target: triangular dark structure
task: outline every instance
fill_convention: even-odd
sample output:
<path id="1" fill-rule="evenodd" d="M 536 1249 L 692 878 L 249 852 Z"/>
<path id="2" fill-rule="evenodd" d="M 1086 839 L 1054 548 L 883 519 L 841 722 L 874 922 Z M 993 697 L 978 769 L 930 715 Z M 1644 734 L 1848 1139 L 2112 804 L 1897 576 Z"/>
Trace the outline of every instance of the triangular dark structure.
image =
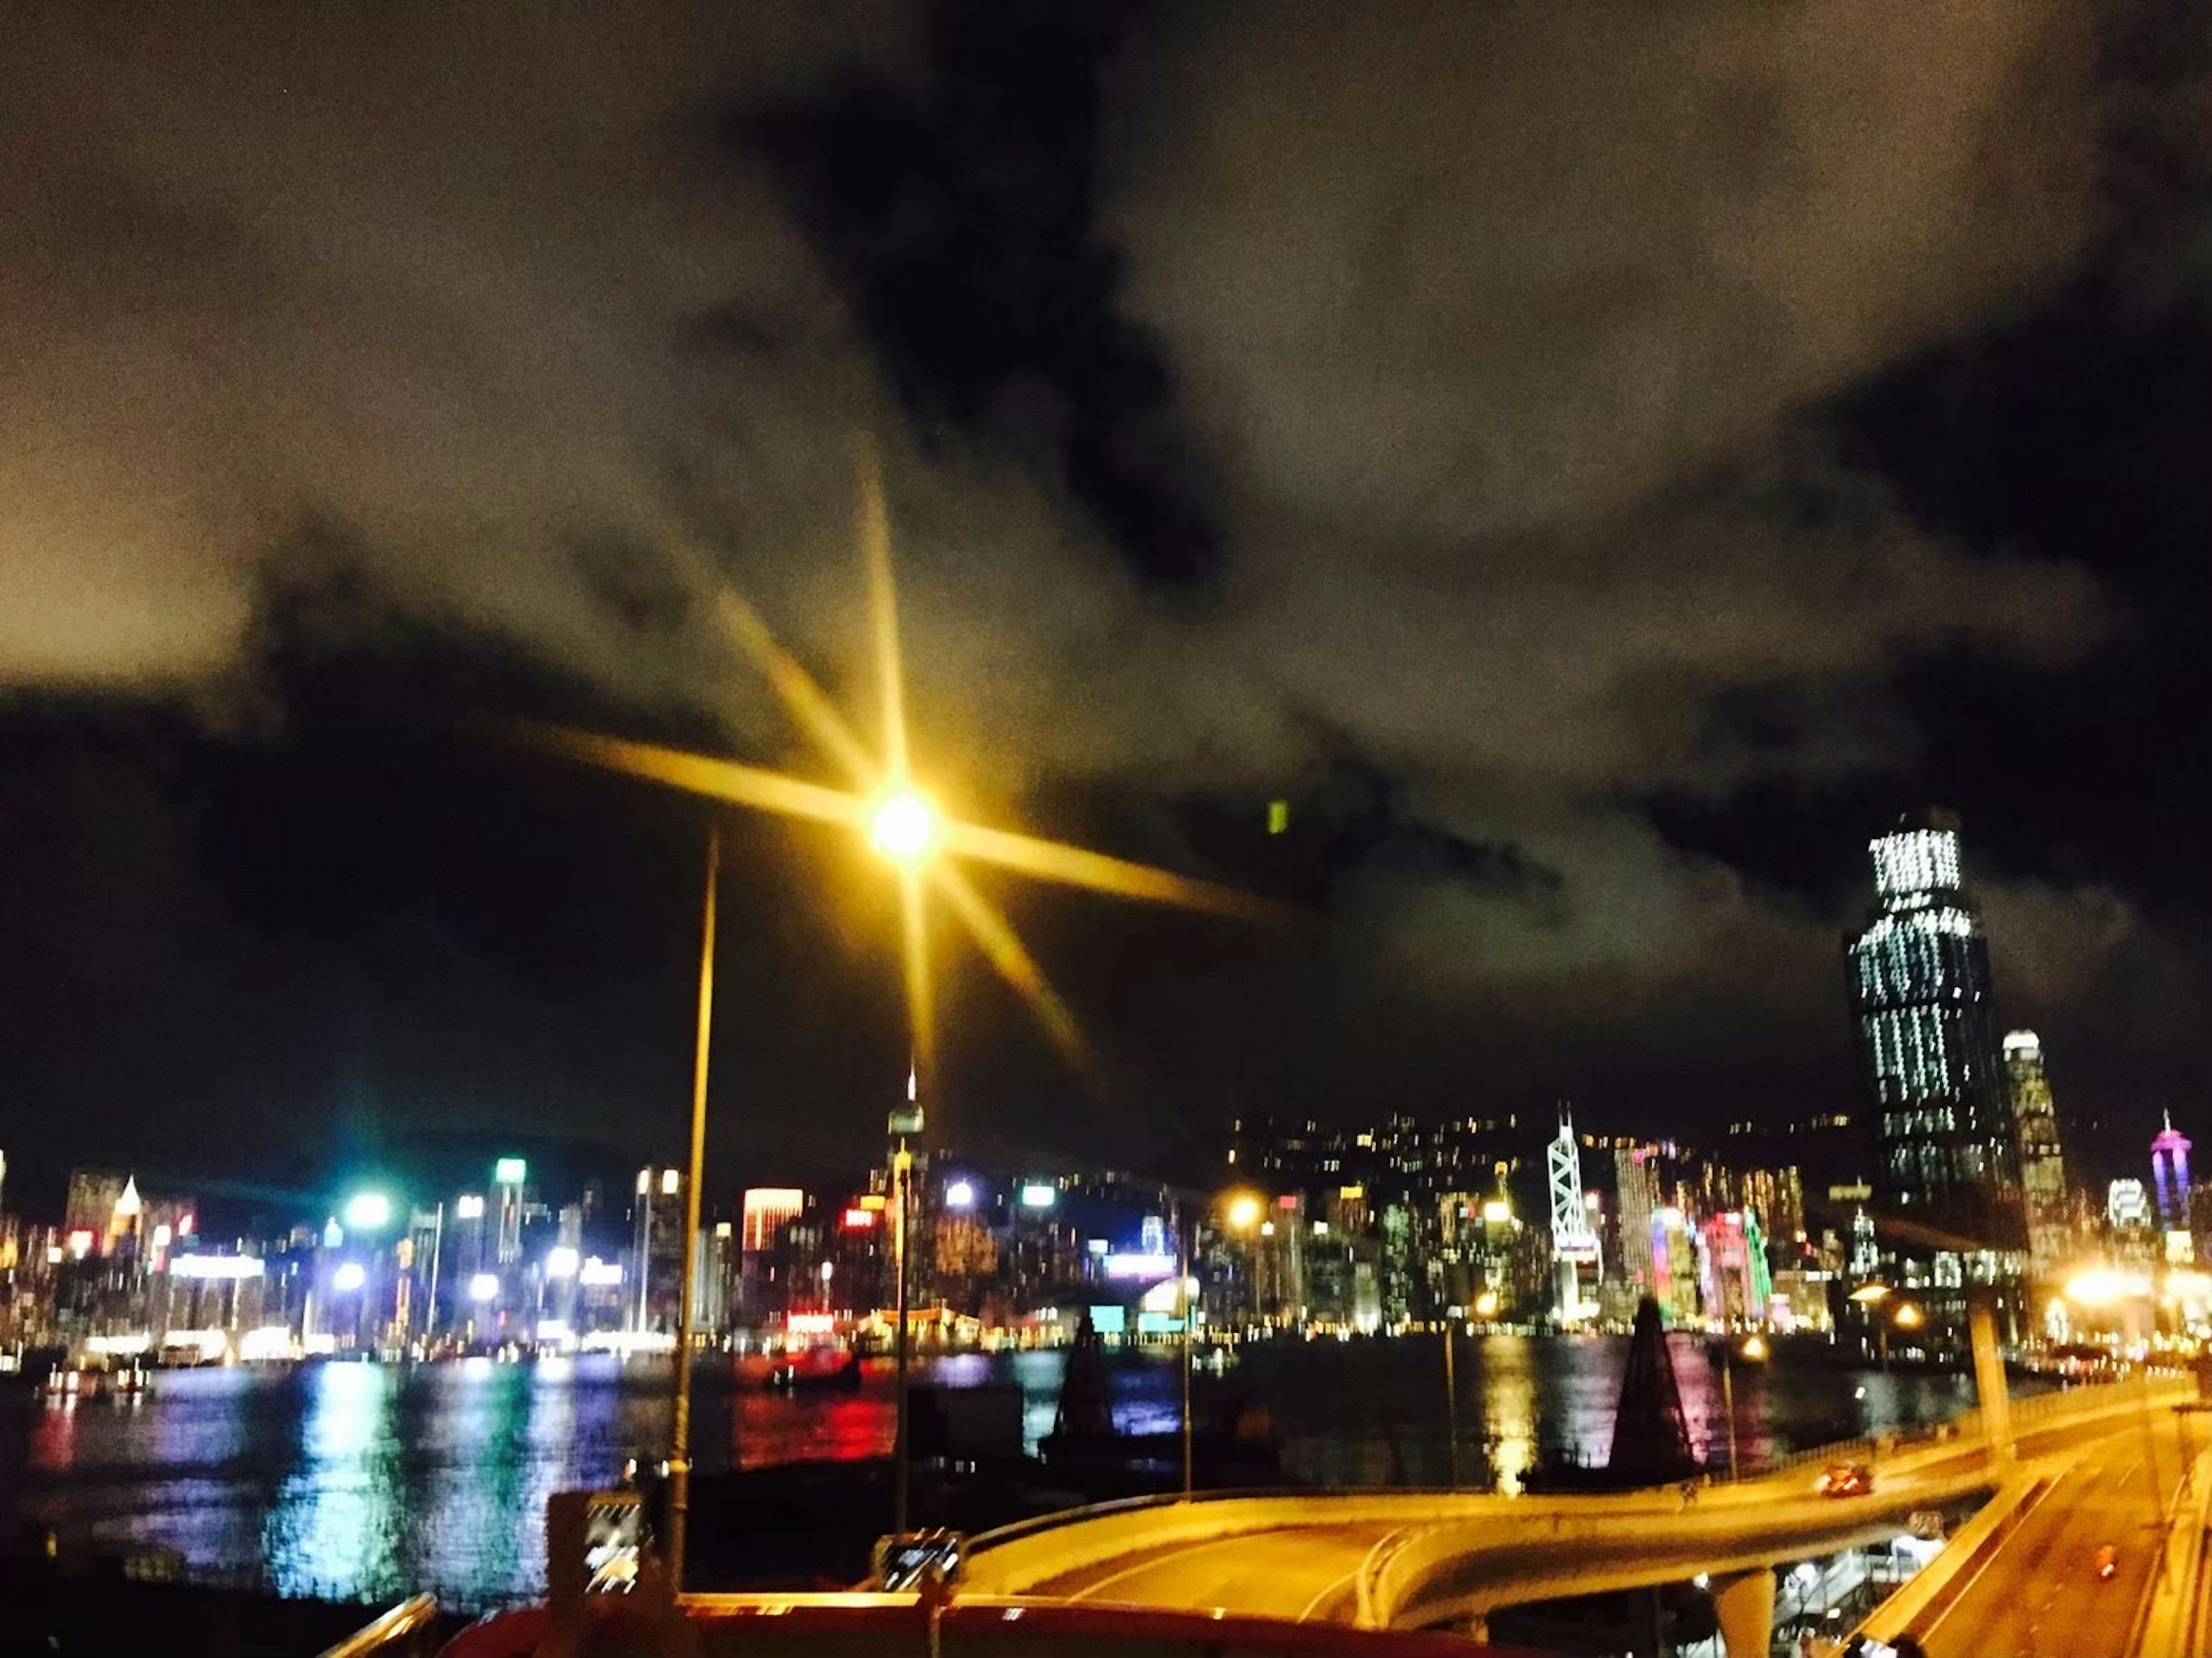
<path id="1" fill-rule="evenodd" d="M 1625 1486 L 1663 1485 L 1687 1478 L 1700 1470 L 1692 1446 L 1659 1308 L 1654 1299 L 1646 1297 L 1638 1304 L 1607 1471 Z"/>
<path id="2" fill-rule="evenodd" d="M 1103 1343 L 1087 1309 L 1083 1315 L 1067 1362 L 1054 1421 L 1054 1436 L 1064 1440 L 1088 1440 L 1111 1437 L 1115 1430 L 1109 1395 Z"/>

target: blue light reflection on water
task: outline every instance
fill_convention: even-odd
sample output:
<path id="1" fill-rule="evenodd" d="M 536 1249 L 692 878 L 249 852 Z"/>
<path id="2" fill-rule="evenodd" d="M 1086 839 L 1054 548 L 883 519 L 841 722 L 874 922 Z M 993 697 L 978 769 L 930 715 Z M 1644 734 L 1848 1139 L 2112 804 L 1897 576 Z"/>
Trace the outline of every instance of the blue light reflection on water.
<path id="1" fill-rule="evenodd" d="M 381 1600 L 427 1587 L 460 1607 L 533 1596 L 543 1586 L 543 1504 L 556 1490 L 612 1482 L 628 1459 L 664 1455 L 671 1412 L 669 1366 L 599 1357 L 530 1365 L 479 1361 L 404 1369 L 335 1363 L 281 1370 L 163 1372 L 148 1400 L 45 1407 L 11 1390 L 0 1398 L 0 1527 L 34 1518 L 100 1546 L 167 1546 L 182 1552 L 197 1573 L 295 1594 Z M 1222 1378 L 1198 1377 L 1200 1408 L 1224 1391 L 1264 1400 L 1284 1436 L 1286 1472 L 1301 1480 L 1334 1485 L 1445 1480 L 1441 1354 L 1434 1339 L 1282 1345 L 1255 1349 Z M 1625 1349 L 1618 1340 L 1467 1339 L 1457 1351 L 1462 1474 L 1511 1483 L 1547 1446 L 1606 1451 Z M 812 1458 L 851 1459 L 888 1454 L 893 1416 L 890 1366 L 872 1363 L 857 1394 L 789 1397 L 733 1385 L 728 1370 L 706 1363 L 700 1370 L 696 1461 L 702 1473 Z M 1747 1461 L 1837 1427 L 1875 1429 L 1945 1417 L 1972 1401 L 1966 1380 L 1778 1364 L 1739 1367 L 1735 1382 L 1740 1448 Z M 957 1355 L 921 1364 L 918 1375 L 953 1386 L 1011 1381 L 1022 1390 L 1024 1434 L 1031 1446 L 1052 1427 L 1063 1354 Z M 1179 1377 L 1172 1353 L 1116 1362 L 1109 1383 L 1119 1424 L 1130 1432 L 1170 1432 L 1178 1424 Z M 1674 1353 L 1686 1414 L 1699 1445 L 1723 1443 L 1719 1382 L 1695 1342 Z"/>
<path id="2" fill-rule="evenodd" d="M 399 1442 L 392 1419 L 400 1380 L 398 1371 L 380 1366 L 349 1363 L 317 1366 L 307 1374 L 308 1404 L 301 1426 L 296 1464 L 264 1522 L 260 1552 L 277 1592 L 302 1596 L 341 1591 L 356 1583 L 386 1585 L 401 1577 Z"/>

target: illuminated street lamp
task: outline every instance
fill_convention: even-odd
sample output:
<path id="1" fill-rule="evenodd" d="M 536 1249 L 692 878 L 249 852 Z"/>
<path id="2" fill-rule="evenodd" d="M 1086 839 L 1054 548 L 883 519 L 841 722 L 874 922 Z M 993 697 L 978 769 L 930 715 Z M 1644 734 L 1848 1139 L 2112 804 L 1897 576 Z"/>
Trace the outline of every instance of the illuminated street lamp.
<path id="1" fill-rule="evenodd" d="M 703 884 L 702 938 L 696 1007 L 695 1044 L 688 1155 L 688 1180 L 684 1184 L 685 1219 L 681 1234 L 678 1322 L 671 1447 L 667 1467 L 667 1567 L 672 1588 L 681 1590 L 685 1570 L 690 1481 L 690 1454 L 695 1302 L 710 1055 L 720 854 L 720 823 L 709 825 Z M 641 1308 L 644 1303 L 647 1265 L 639 1262 Z"/>
<path id="2" fill-rule="evenodd" d="M 366 1268 L 361 1262 L 349 1260 L 339 1264 L 333 1271 L 331 1281 L 332 1289 L 341 1294 L 351 1294 L 361 1291 L 365 1287 L 368 1276 Z"/>
<path id="3" fill-rule="evenodd" d="M 916 1057 L 909 1070 L 908 1109 L 890 1119 L 897 1142 L 892 1157 L 891 1192 L 895 1207 L 892 1236 L 896 1327 L 895 1336 L 894 1533 L 906 1531 L 908 1511 L 910 1440 L 908 1376 L 911 1357 L 908 1230 L 912 1218 L 911 1153 L 907 1143 L 907 1127 L 920 1124 L 919 1056 L 925 1035 L 919 990 L 923 957 L 919 920 L 921 896 L 916 873 L 937 845 L 942 824 L 935 806 L 896 775 L 903 768 L 902 737 L 894 756 L 894 781 L 870 811 L 867 829 L 872 847 L 898 870 L 906 917 L 910 1036 Z"/>
<path id="4" fill-rule="evenodd" d="M 2147 1297 L 2151 1288 L 2148 1279 L 2142 1275 L 2124 1273 L 2107 1268 L 2096 1268 L 2079 1273 L 2065 1285 L 2063 1299 L 2082 1308 L 2109 1309 Z M 2164 1519 L 2154 1433 L 2148 1403 L 2149 1376 L 2147 1365 L 2139 1381 L 2140 1423 L 2142 1431 L 2154 1520 Z M 2162 1550 L 2159 1563 L 2163 1567 Z"/>
<path id="5" fill-rule="evenodd" d="M 1231 1231 L 1246 1234 L 1255 1229 L 1262 1217 L 1265 1206 L 1261 1199 L 1255 1193 L 1240 1193 L 1230 1197 L 1225 1208 L 1225 1218 Z"/>
<path id="6" fill-rule="evenodd" d="M 1890 1285 L 1876 1282 L 1867 1284 L 1850 1292 L 1848 1299 L 1863 1309 L 1868 1318 L 1874 1323 L 1877 1337 L 1878 1370 L 1887 1374 L 1891 1317 L 1884 1316 L 1881 1307 L 1892 1292 Z M 1904 1303 L 1893 1316 L 1900 1327 L 1917 1328 L 1923 1321 L 1917 1307 Z"/>
<path id="7" fill-rule="evenodd" d="M 1717 1346 L 1723 1374 L 1723 1408 L 1727 1428 L 1729 1476 L 1732 1481 L 1738 1476 L 1738 1448 L 1733 1389 L 1733 1364 L 1737 1357 L 1753 1363 L 1764 1362 L 1768 1355 L 1768 1345 L 1761 1336 L 1753 1333 L 1739 1346 L 1724 1339 Z"/>
<path id="8" fill-rule="evenodd" d="M 526 745 L 710 799 L 855 829 L 900 871 L 908 1020 L 917 1074 L 933 1069 L 922 904 L 924 872 L 1006 981 L 1024 997 L 1065 1056 L 1079 1062 L 1085 1051 L 1073 1020 L 1006 920 L 950 862 L 931 859 L 939 850 L 1047 880 L 1139 901 L 1253 920 L 1279 919 L 1284 910 L 1230 889 L 1085 849 L 975 823 L 949 822 L 910 783 L 889 519 L 872 447 L 861 446 L 860 543 L 866 565 L 884 717 L 882 761 L 871 757 L 827 696 L 738 594 L 722 591 L 716 610 L 724 627 L 763 671 L 787 709 L 849 773 L 853 789 L 833 788 L 750 765 L 575 731 L 528 725 L 508 728 Z M 709 832 L 695 1054 L 691 1146 L 678 1317 L 679 1332 L 668 1485 L 666 1552 L 673 1588 L 682 1588 L 689 1509 L 690 1361 L 711 1012 L 720 847 L 718 825 Z M 905 1375 L 908 1336 L 902 1307 L 898 1333 L 901 1369 L 895 1483 L 902 1530 L 907 1478 Z M 903 1229 L 911 1193 L 902 1186 L 896 1242 L 901 1298 L 907 1290 Z M 893 1135 L 918 1134 L 920 1110 L 897 1114 Z"/>
<path id="9" fill-rule="evenodd" d="M 469 1286 L 470 1299 L 482 1305 L 488 1305 L 498 1297 L 501 1285 L 498 1274 L 489 1272 L 479 1272 L 471 1277 Z"/>
<path id="10" fill-rule="evenodd" d="M 868 822 L 870 841 L 877 852 L 896 865 L 910 871 L 924 861 L 939 843 L 943 823 L 936 807 L 924 796 L 908 786 L 896 786 L 886 793 L 872 809 Z"/>

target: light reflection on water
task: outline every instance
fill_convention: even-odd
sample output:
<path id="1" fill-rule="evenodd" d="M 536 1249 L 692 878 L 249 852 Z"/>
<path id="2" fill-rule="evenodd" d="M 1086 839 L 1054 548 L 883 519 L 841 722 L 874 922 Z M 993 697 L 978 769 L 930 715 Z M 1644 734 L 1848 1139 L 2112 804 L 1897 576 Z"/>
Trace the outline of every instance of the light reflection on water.
<path id="1" fill-rule="evenodd" d="M 1479 1412 L 1474 1415 L 1490 1448 L 1490 1462 L 1499 1489 L 1510 1492 L 1520 1489 L 1522 1480 L 1538 1458 L 1536 1391 L 1529 1343 L 1492 1336 L 1483 1340 L 1479 1357 L 1482 1388 L 1477 1397 Z M 1470 1420 L 1464 1376 L 1459 1395 L 1462 1423 Z"/>
<path id="2" fill-rule="evenodd" d="M 150 1400 L 46 1407 L 10 1389 L 0 1406 L 0 1535 L 33 1518 L 99 1546 L 165 1546 L 180 1551 L 198 1574 L 300 1594 L 376 1601 L 426 1588 L 465 1608 L 526 1598 L 542 1588 L 544 1499 L 560 1489 L 612 1482 L 628 1459 L 664 1455 L 671 1411 L 669 1365 L 598 1356 L 532 1365 L 477 1362 L 401 1369 L 346 1363 L 161 1373 Z M 1445 1482 L 1442 1355 L 1434 1338 L 1391 1341 L 1290 1343 L 1254 1349 L 1223 1378 L 1198 1377 L 1200 1410 L 1224 1394 L 1264 1400 L 1284 1437 L 1286 1473 L 1316 1485 Z M 1514 1482 L 1547 1448 L 1575 1447 L 1598 1459 L 1607 1451 L 1626 1346 L 1616 1339 L 1466 1339 L 1456 1349 L 1462 1475 Z M 849 1460 L 888 1455 L 893 1430 L 890 1367 L 872 1363 L 857 1392 L 791 1397 L 733 1384 L 726 1366 L 700 1366 L 694 1460 L 702 1473 L 807 1459 Z M 1797 1442 L 1947 1416 L 1971 1401 L 1966 1380 L 1778 1364 L 1737 1367 L 1735 1388 L 1740 1453 L 1750 1462 Z M 1031 1445 L 1051 1429 L 1064 1356 L 1036 1352 L 953 1356 L 917 1366 L 917 1377 L 957 1387 L 1009 1381 L 1022 1389 L 1024 1433 Z M 1109 1376 L 1118 1422 L 1130 1432 L 1169 1432 L 1176 1426 L 1181 1386 L 1171 1354 L 1118 1362 Z M 1695 1344 L 1679 1343 L 1674 1364 L 1694 1440 L 1721 1444 L 1720 1382 Z"/>
<path id="3" fill-rule="evenodd" d="M 388 1583 L 399 1576 L 399 1443 L 392 1418 L 399 1375 L 380 1366 L 350 1363 L 318 1366 L 310 1375 L 309 1400 L 295 1469 L 264 1523 L 261 1553 L 280 1594 L 308 1594 L 354 1580 Z"/>

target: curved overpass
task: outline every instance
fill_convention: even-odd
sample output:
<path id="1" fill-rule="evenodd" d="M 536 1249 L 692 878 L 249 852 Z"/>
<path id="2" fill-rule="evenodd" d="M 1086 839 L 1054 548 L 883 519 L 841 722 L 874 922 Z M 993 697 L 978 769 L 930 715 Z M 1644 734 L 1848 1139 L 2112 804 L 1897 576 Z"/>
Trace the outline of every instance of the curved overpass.
<path id="1" fill-rule="evenodd" d="M 1866 1498 L 1830 1499 L 1815 1495 L 1809 1467 L 1706 1489 L 1686 1508 L 1675 1489 L 1606 1496 L 1509 1497 L 1450 1492 L 1270 1493 L 1143 1501 L 1075 1511 L 975 1539 L 965 1579 L 975 1592 L 1326 1619 L 1372 1628 L 1417 1628 L 1478 1619 L 1498 1606 L 1679 1581 L 1699 1574 L 1744 1573 L 1747 1594 L 1772 1594 L 1766 1566 L 1893 1535 L 1913 1509 L 1953 1503 L 1991 1488 L 1997 1475 L 1969 1419 L 1959 1438 L 1882 1461 L 1875 1491 Z M 2128 1383 L 2023 1401 L 2014 1411 L 2014 1427 L 2031 1449 L 2052 1449 L 2130 1427 L 2149 1394 Z"/>

